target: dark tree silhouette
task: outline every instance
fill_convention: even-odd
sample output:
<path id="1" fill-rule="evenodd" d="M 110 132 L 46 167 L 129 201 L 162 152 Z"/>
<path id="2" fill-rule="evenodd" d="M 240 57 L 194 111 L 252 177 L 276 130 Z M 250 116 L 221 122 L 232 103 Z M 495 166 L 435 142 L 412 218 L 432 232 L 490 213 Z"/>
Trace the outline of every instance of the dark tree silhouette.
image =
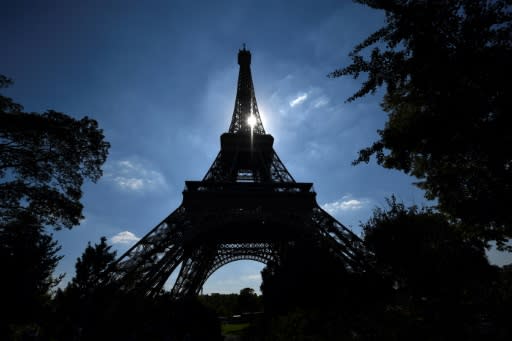
<path id="1" fill-rule="evenodd" d="M 269 337 L 274 340 L 306 339 L 311 340 L 356 340 L 375 335 L 376 316 L 382 308 L 381 300 L 388 295 L 385 291 L 388 289 L 377 275 L 370 272 L 360 273 L 347 270 L 343 261 L 328 252 L 328 248 L 319 246 L 315 247 L 308 243 L 296 243 L 288 251 L 285 259 L 278 265 L 267 265 L 262 272 L 262 289 L 265 315 L 269 319 L 267 332 Z"/>
<path id="2" fill-rule="evenodd" d="M 355 163 L 366 162 L 374 155 L 381 166 L 400 170 L 419 178 L 418 186 L 426 191 L 427 199 L 437 199 L 442 211 L 473 226 L 483 240 L 498 240 L 499 245 L 512 236 L 512 216 L 509 211 L 512 203 L 512 151 L 512 135 L 510 131 L 512 124 L 512 88 L 509 83 L 512 76 L 512 4 L 509 0 L 447 0 L 443 1 L 373 0 L 355 0 L 360 3 L 386 12 L 386 24 L 355 47 L 351 54 L 352 64 L 331 73 L 331 77 L 368 75 L 361 87 L 348 101 L 373 93 L 381 86 L 386 86 L 382 107 L 389 115 L 384 128 L 378 131 L 380 137 L 371 147 L 361 150 Z"/>
<path id="3" fill-rule="evenodd" d="M 394 299 L 388 302 L 388 311 L 394 311 L 395 315 L 388 315 L 391 320 L 384 332 L 390 335 L 400 335 L 401 339 L 431 340 L 458 339 L 487 339 L 498 336 L 490 334 L 488 329 L 495 331 L 499 323 L 488 318 L 494 309 L 491 302 L 494 296 L 491 289 L 497 278 L 497 270 L 489 265 L 481 242 L 467 238 L 460 227 L 449 222 L 444 215 L 429 209 L 407 208 L 392 197 L 388 201 L 389 209 L 376 209 L 372 218 L 363 225 L 366 246 L 374 254 L 377 268 L 394 288 Z"/>
<path id="4" fill-rule="evenodd" d="M 345 270 L 342 264 L 322 249 L 318 249 L 297 245 L 288 252 L 288 257 L 278 266 L 268 266 L 264 269 L 262 289 L 267 321 L 265 326 L 267 334 L 276 340 L 303 339 L 326 340 L 453 340 L 457 339 L 476 340 L 507 340 L 510 335 L 510 319 L 506 313 L 510 303 L 510 276 L 489 264 L 485 255 L 484 243 L 467 232 L 467 228 L 452 222 L 444 215 L 430 208 L 405 207 L 393 197 L 388 200 L 389 207 L 385 209 L 375 209 L 373 217 L 362 226 L 364 231 L 364 242 L 369 253 L 368 266 L 364 272 L 353 272 Z"/>
<path id="5" fill-rule="evenodd" d="M 100 243 L 94 245 L 94 248 L 89 242 L 81 257 L 77 259 L 75 266 L 76 273 L 68 285 L 69 290 L 76 291 L 81 298 L 89 295 L 96 290 L 103 287 L 110 279 L 113 274 L 109 270 L 116 258 L 116 251 L 112 251 L 110 245 L 108 245 L 106 237 L 101 237 Z"/>
<path id="6" fill-rule="evenodd" d="M 86 117 L 78 120 L 65 114 L 50 110 L 42 114 L 23 112 L 23 107 L 11 99 L 0 94 L 0 262 L 4 267 L 2 273 L 1 295 L 6 298 L 0 304 L 3 317 L 0 339 L 9 338 L 23 328 L 38 329 L 42 320 L 48 316 L 46 304 L 50 294 L 49 290 L 60 280 L 51 276 L 60 258 L 56 254 L 59 248 L 50 235 L 45 233 L 45 229 L 51 227 L 55 229 L 68 228 L 78 224 L 82 217 L 81 187 L 85 179 L 97 181 L 102 173 L 100 166 L 105 162 L 109 146 L 95 120 Z M 0 74 L 0 88 L 4 88 L 12 84 L 11 80 Z M 6 323 L 16 323 L 17 327 L 5 327 Z"/>
<path id="7" fill-rule="evenodd" d="M 202 295 L 198 296 L 198 301 L 206 307 L 214 311 L 218 316 L 225 317 L 230 317 L 238 313 L 237 310 L 239 295 L 233 293 L 229 294 L 211 293 L 213 294 Z"/>
<path id="8" fill-rule="evenodd" d="M 106 285 L 112 274 L 109 270 L 116 257 L 116 252 L 112 250 L 105 237 L 101 237 L 100 242 L 93 246 L 89 242 L 82 255 L 77 260 L 75 266 L 75 275 L 68 284 L 64 291 L 58 291 L 55 300 L 55 304 L 59 322 L 56 334 L 65 339 L 81 336 L 86 339 L 94 339 L 100 336 L 104 332 L 106 321 L 113 317 L 106 318 L 106 314 L 111 313 L 113 308 L 118 302 L 113 289 Z"/>
<path id="9" fill-rule="evenodd" d="M 90 340 L 183 340 L 188 338 L 194 340 L 220 340 L 220 325 L 213 311 L 193 298 L 180 301 L 173 300 L 168 293 L 162 293 L 156 297 L 147 297 L 143 294 L 123 292 L 116 287 L 109 284 L 111 265 L 115 262 L 116 254 L 107 243 L 106 237 L 102 237 L 99 243 L 93 245 L 89 244 L 75 264 L 76 274 L 65 289 L 57 292 L 54 302 L 55 311 L 52 334 L 58 339 L 67 340 L 71 339 Z"/>
<path id="10" fill-rule="evenodd" d="M 49 312 L 48 307 L 50 300 L 50 291 L 59 281 L 61 277 L 53 277 L 53 272 L 58 262 L 62 258 L 58 254 L 59 248 L 57 244 L 31 216 L 21 216 L 14 222 L 0 226 L 0 257 L 2 268 L 2 279 L 0 283 L 0 339 L 8 339 L 26 323 L 41 323 L 44 314 Z"/>
<path id="11" fill-rule="evenodd" d="M 239 313 L 251 313 L 261 311 L 261 305 L 258 296 L 252 288 L 242 288 L 238 296 L 237 309 Z"/>
<path id="12" fill-rule="evenodd" d="M 29 212 L 43 225 L 50 225 L 58 230 L 63 227 L 70 228 L 78 223 L 82 217 L 82 205 L 79 201 L 82 195 L 81 186 L 86 178 L 96 182 L 102 174 L 101 166 L 105 162 L 110 144 L 104 141 L 104 136 L 96 121 L 87 117 L 77 120 L 65 114 L 50 110 L 42 114 L 23 112 L 23 107 L 7 97 L 0 95 L 0 224 L 5 224 L 16 219 L 20 213 Z M 13 82 L 4 76 L 0 76 L 0 88 L 8 86 Z"/>

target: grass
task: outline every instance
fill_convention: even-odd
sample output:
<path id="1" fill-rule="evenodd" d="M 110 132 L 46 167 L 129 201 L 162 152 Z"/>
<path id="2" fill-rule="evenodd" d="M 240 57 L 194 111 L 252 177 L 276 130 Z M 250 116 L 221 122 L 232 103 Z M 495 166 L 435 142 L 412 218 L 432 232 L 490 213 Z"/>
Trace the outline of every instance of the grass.
<path id="1" fill-rule="evenodd" d="M 227 324 L 222 324 L 221 329 L 222 334 L 225 335 L 241 335 L 250 325 L 250 323 L 225 323 Z"/>

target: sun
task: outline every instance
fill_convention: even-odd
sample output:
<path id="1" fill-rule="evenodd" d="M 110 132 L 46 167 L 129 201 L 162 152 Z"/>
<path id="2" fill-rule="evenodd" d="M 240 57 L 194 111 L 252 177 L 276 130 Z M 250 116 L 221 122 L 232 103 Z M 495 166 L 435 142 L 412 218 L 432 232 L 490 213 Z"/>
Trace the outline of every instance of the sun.
<path id="1" fill-rule="evenodd" d="M 252 114 L 248 117 L 247 121 L 248 125 L 252 128 L 251 129 L 256 125 L 256 117 Z"/>

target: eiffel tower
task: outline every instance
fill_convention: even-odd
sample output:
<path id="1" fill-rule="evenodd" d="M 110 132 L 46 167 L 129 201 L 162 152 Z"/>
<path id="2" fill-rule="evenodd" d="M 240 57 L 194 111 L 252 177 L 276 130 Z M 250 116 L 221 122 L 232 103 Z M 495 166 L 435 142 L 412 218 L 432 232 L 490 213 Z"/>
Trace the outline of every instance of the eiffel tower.
<path id="1" fill-rule="evenodd" d="M 319 206 L 311 183 L 296 182 L 273 149 L 274 138 L 265 132 L 257 105 L 250 67 L 252 54 L 244 47 L 238 53 L 239 74 L 235 105 L 229 131 L 220 136 L 220 151 L 202 181 L 185 181 L 182 204 L 117 260 L 115 278 L 124 290 L 141 292 L 145 295 L 154 296 L 160 292 L 172 273 L 177 272 L 177 277 L 170 294 L 176 298 L 198 294 L 209 276 L 224 265 L 237 260 L 252 260 L 268 264 L 279 264 L 286 255 L 287 248 L 298 241 L 306 241 L 325 248 L 341 260 L 345 267 L 353 270 L 362 268 L 364 254 L 361 240 Z"/>

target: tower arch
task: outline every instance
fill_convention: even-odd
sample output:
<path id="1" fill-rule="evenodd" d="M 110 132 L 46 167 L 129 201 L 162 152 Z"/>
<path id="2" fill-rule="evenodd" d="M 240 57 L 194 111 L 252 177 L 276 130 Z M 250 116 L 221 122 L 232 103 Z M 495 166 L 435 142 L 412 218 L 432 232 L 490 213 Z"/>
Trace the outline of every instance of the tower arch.
<path id="1" fill-rule="evenodd" d="M 173 272 L 180 268 L 171 292 L 174 298 L 197 294 L 208 278 L 221 267 L 237 260 L 250 259 L 265 263 L 274 262 L 279 265 L 288 247 L 299 240 L 312 245 L 321 245 L 338 257 L 348 270 L 364 269 L 365 265 L 365 252 L 360 238 L 318 206 L 311 183 L 296 182 L 276 153 L 273 147 L 274 137 L 265 132 L 258 110 L 250 68 L 251 53 L 244 48 L 238 52 L 238 62 L 240 66 L 234 110 L 229 130 L 220 136 L 220 151 L 201 181 L 185 181 L 182 204 L 116 261 L 114 281 L 122 290 L 137 291 L 149 296 L 157 295 Z"/>

